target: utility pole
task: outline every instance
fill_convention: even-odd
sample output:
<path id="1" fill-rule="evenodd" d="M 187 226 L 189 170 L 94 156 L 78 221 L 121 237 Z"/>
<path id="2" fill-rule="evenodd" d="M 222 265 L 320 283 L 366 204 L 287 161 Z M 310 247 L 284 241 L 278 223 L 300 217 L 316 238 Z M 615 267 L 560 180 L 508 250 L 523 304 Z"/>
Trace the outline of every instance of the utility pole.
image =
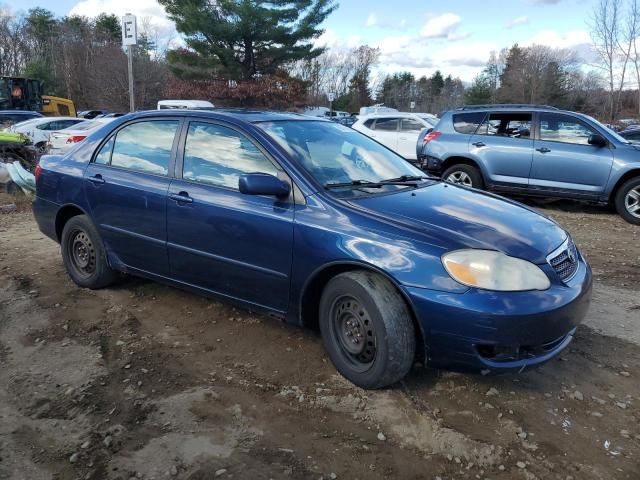
<path id="1" fill-rule="evenodd" d="M 130 112 L 135 112 L 134 82 L 133 73 L 133 48 L 132 44 L 127 46 L 128 66 L 128 82 L 129 86 L 130 106 Z"/>
<path id="2" fill-rule="evenodd" d="M 137 29 L 136 18 L 134 15 L 127 13 L 122 20 L 122 36 L 123 46 L 127 47 L 128 65 L 128 78 L 130 102 L 130 112 L 135 112 L 134 82 L 133 71 L 133 48 L 137 43 Z"/>

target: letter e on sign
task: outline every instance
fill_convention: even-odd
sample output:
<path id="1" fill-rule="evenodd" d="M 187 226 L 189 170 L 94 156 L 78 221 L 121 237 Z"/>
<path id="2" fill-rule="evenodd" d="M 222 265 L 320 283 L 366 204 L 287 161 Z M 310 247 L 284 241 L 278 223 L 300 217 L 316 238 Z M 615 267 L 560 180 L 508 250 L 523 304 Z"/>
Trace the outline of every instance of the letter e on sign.
<path id="1" fill-rule="evenodd" d="M 137 45 L 137 34 L 136 17 L 133 15 L 125 15 L 122 20 L 122 34 L 123 46 Z"/>

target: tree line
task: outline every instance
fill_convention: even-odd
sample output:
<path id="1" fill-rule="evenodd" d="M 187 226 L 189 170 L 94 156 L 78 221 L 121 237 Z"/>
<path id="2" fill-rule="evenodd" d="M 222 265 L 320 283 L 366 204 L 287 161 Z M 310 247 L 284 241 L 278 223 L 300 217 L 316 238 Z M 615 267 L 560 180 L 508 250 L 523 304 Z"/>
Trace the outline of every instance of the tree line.
<path id="1" fill-rule="evenodd" d="M 417 78 L 410 72 L 380 74 L 380 51 L 367 45 L 349 49 L 328 49 L 316 46 L 315 40 L 323 33 L 322 24 L 337 8 L 336 0 L 254 0 L 247 2 L 232 0 L 159 0 L 183 39 L 178 48 L 170 48 L 172 42 L 159 38 L 147 19 L 139 19 L 142 34 L 134 55 L 136 105 L 140 108 L 153 108 L 157 100 L 164 98 L 206 99 L 220 105 L 293 109 L 307 105 L 328 105 L 331 97 L 333 108 L 354 112 L 363 106 L 380 103 L 406 111 L 437 113 L 466 104 L 491 103 L 524 103 L 545 104 L 588 113 L 605 120 L 635 115 L 640 111 L 640 45 L 635 45 L 640 33 L 640 11 L 636 0 L 598 0 L 589 22 L 595 58 L 588 66 L 574 51 L 538 45 L 522 46 L 517 44 L 491 54 L 486 67 L 468 86 L 459 78 L 440 71 Z M 127 61 L 121 42 L 120 18 L 104 13 L 92 18 L 73 16 L 58 18 L 45 8 L 35 8 L 21 15 L 0 9 L 0 75 L 25 76 L 42 80 L 46 93 L 73 99 L 79 108 L 103 108 L 116 111 L 125 110 L 128 104 Z"/>
<path id="2" fill-rule="evenodd" d="M 120 19 L 114 15 L 100 14 L 93 19 L 77 16 L 58 18 L 49 10 L 42 8 L 35 8 L 20 16 L 7 10 L 0 10 L 0 76 L 22 76 L 42 80 L 45 93 L 73 99 L 78 108 L 98 108 L 120 111 L 127 110 L 128 103 L 127 58 L 121 46 L 121 34 Z M 151 108 L 163 92 L 168 72 L 163 56 L 153 41 L 154 30 L 143 21 L 140 42 L 135 51 L 135 87 L 137 104 L 142 108 Z"/>

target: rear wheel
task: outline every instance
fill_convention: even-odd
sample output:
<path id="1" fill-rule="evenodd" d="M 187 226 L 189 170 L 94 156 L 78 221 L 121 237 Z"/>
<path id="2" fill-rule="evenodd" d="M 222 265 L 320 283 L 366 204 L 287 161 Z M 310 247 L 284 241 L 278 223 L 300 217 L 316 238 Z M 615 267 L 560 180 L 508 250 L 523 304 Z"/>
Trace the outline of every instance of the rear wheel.
<path id="1" fill-rule="evenodd" d="M 615 201 L 616 209 L 620 216 L 624 218 L 628 222 L 633 224 L 640 225 L 640 177 L 636 177 L 629 180 L 622 185 L 616 194 Z"/>
<path id="2" fill-rule="evenodd" d="M 356 271 L 341 274 L 333 278 L 324 289 L 320 303 L 320 327 L 325 347 L 336 369 L 345 377 L 357 386 L 367 389 L 382 388 L 401 380 L 411 368 L 415 354 L 415 334 L 411 315 L 403 299 L 391 283 L 382 276 L 367 271 Z"/>
<path id="3" fill-rule="evenodd" d="M 78 215 L 69 219 L 63 229 L 61 239 L 61 251 L 65 267 L 72 280 L 78 285 L 85 288 L 96 289 L 108 286 L 116 280 L 118 274 L 109 267 L 99 234 L 88 217 L 84 215 Z"/>
<path id="4" fill-rule="evenodd" d="M 476 167 L 466 164 L 456 164 L 446 169 L 442 175 L 442 180 L 455 184 L 461 185 L 474 188 L 482 189 L 484 185 L 481 173 Z"/>

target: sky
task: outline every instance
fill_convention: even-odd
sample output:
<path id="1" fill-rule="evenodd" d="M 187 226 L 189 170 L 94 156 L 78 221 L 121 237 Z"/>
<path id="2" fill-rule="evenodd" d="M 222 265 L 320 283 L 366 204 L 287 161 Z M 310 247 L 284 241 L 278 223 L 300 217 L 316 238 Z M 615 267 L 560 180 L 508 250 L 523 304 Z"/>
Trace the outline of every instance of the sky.
<path id="1" fill-rule="evenodd" d="M 541 44 L 556 48 L 571 48 L 588 55 L 590 39 L 587 23 L 596 0 L 453 0 L 437 2 L 422 0 L 340 0 L 338 10 L 331 15 L 324 24 L 325 32 L 315 43 L 333 48 L 348 48 L 366 44 L 380 49 L 380 70 L 385 73 L 409 71 L 418 76 L 431 74 L 438 69 L 468 83 L 481 71 L 492 51 L 498 51 L 517 42 L 522 46 Z M 21 0 L 20 9 L 26 10 L 35 6 L 45 7 L 60 15 L 76 14 L 94 16 L 103 11 L 120 16 L 130 12 L 152 23 L 163 34 L 170 34 L 174 27 L 164 14 L 162 7 L 154 0 Z"/>

